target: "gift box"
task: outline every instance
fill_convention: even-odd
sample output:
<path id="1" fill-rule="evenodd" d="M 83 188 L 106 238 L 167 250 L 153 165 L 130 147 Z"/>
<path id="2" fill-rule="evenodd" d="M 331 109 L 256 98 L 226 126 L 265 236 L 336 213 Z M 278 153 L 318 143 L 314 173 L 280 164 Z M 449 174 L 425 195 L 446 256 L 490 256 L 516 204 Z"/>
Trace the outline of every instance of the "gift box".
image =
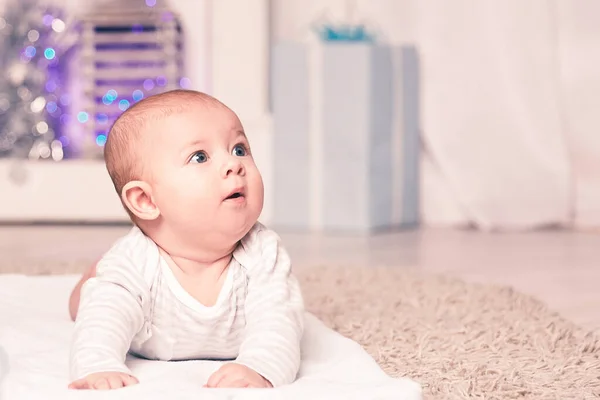
<path id="1" fill-rule="evenodd" d="M 419 219 L 419 73 L 417 52 L 414 47 L 355 42 L 331 42 L 313 44 L 294 42 L 277 43 L 273 48 L 271 85 L 274 143 L 274 152 L 273 225 L 282 228 L 318 231 L 368 232 L 384 229 L 415 226 Z"/>

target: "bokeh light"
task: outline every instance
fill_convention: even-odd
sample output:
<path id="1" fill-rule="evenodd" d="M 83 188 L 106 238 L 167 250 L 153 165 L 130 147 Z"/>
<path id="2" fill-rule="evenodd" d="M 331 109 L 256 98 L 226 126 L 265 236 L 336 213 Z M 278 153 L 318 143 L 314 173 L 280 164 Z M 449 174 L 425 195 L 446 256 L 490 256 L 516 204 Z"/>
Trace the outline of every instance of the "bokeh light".
<path id="1" fill-rule="evenodd" d="M 107 140 L 107 136 L 103 134 L 101 134 L 96 137 L 96 142 L 98 146 L 103 146 L 105 145 Z"/>
<path id="2" fill-rule="evenodd" d="M 84 123 L 88 121 L 89 117 L 88 113 L 83 111 L 81 112 L 79 112 L 77 116 L 77 119 L 80 123 Z"/>
<path id="3" fill-rule="evenodd" d="M 136 101 L 136 102 L 141 100 L 144 96 L 143 92 L 140 90 L 135 90 L 132 95 L 133 100 Z"/>
<path id="4" fill-rule="evenodd" d="M 44 57 L 49 60 L 50 60 L 54 59 L 56 55 L 56 51 L 52 48 L 48 47 L 50 48 L 46 48 L 44 52 Z"/>
<path id="5" fill-rule="evenodd" d="M 184 77 L 180 79 L 180 87 L 185 89 L 189 89 L 191 86 L 191 81 L 189 78 L 185 77 Z"/>
<path id="6" fill-rule="evenodd" d="M 33 46 L 27 46 L 24 52 L 27 57 L 32 58 L 35 56 L 36 52 L 36 48 Z"/>
<path id="7" fill-rule="evenodd" d="M 153 89 L 154 87 L 154 83 L 152 79 L 147 79 L 143 81 L 143 86 L 146 91 L 149 91 Z"/>
<path id="8" fill-rule="evenodd" d="M 43 24 L 47 26 L 51 26 L 52 22 L 53 22 L 54 18 L 52 15 L 46 14 L 43 18 Z"/>
<path id="9" fill-rule="evenodd" d="M 124 99 L 123 99 L 119 101 L 119 105 L 118 106 L 121 111 L 124 111 L 128 109 L 130 105 L 130 103 L 128 100 Z"/>
<path id="10" fill-rule="evenodd" d="M 53 113 L 57 111 L 58 107 L 56 103 L 52 101 L 47 103 L 46 108 L 49 113 Z"/>
<path id="11" fill-rule="evenodd" d="M 64 31 L 66 27 L 65 23 L 60 19 L 56 18 L 51 23 L 52 28 L 55 32 L 60 33 Z"/>
<path id="12" fill-rule="evenodd" d="M 106 124 L 108 121 L 108 117 L 106 114 L 102 113 L 101 113 L 97 115 L 96 119 L 99 124 Z"/>
<path id="13" fill-rule="evenodd" d="M 47 89 L 45 90 L 51 93 L 54 92 L 57 88 L 58 87 L 56 82 L 52 80 L 46 82 L 45 88 Z"/>
<path id="14" fill-rule="evenodd" d="M 34 29 L 33 29 L 29 31 L 27 35 L 28 40 L 32 42 L 32 43 L 37 41 L 40 37 L 40 35 L 38 31 Z"/>

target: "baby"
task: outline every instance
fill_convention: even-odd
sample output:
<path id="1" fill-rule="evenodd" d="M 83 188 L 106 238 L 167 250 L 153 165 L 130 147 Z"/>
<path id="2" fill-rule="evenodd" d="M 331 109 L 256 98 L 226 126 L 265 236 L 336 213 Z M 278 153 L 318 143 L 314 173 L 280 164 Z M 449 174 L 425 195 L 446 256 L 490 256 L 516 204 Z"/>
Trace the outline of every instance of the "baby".
<path id="1" fill-rule="evenodd" d="M 175 90 L 146 98 L 125 111 L 111 128 L 105 148 L 106 166 L 118 194 L 134 225 L 81 279 L 71 296 L 70 308 L 75 324 L 70 357 L 71 389 L 112 389 L 139 383 L 125 364 L 127 353 L 154 360 L 178 360 L 205 359 L 226 361 L 204 384 L 210 388 L 275 387 L 293 382 L 299 369 L 304 306 L 298 282 L 292 274 L 290 260 L 277 235 L 257 221 L 263 206 L 263 181 L 252 156 L 247 138 L 238 117 L 217 99 L 195 91 Z"/>

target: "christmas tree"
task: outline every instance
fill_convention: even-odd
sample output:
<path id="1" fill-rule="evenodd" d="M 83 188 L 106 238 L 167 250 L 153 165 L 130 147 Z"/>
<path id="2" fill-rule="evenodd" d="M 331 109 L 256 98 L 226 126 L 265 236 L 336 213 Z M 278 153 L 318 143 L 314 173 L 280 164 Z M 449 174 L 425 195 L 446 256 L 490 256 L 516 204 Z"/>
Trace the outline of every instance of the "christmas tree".
<path id="1" fill-rule="evenodd" d="M 64 107 L 69 100 L 61 94 L 60 69 L 60 57 L 71 47 L 76 37 L 58 7 L 40 0 L 7 0 L 4 5 L 4 10 L 0 16 L 0 157 L 39 158 L 59 160 L 63 158 L 62 143 L 56 140 Z"/>

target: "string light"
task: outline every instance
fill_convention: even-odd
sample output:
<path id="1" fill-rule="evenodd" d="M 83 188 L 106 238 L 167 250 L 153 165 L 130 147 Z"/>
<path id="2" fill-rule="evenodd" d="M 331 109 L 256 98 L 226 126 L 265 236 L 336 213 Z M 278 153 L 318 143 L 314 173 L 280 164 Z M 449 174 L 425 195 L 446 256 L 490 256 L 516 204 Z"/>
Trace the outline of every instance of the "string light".
<path id="1" fill-rule="evenodd" d="M 44 52 L 44 57 L 49 60 L 55 59 L 54 58 L 56 54 L 55 50 L 52 48 L 46 48 Z"/>
<path id="2" fill-rule="evenodd" d="M 29 31 L 27 35 L 29 41 L 30 41 L 33 43 L 37 41 L 40 37 L 40 35 L 38 31 L 33 29 Z"/>
<path id="3" fill-rule="evenodd" d="M 35 56 L 36 52 L 36 48 L 32 46 L 27 46 L 24 52 L 27 57 L 32 58 Z"/>
<path id="4" fill-rule="evenodd" d="M 96 138 L 96 144 L 99 146 L 103 146 L 105 145 L 107 140 L 107 136 L 104 134 L 99 134 Z"/>
<path id="5" fill-rule="evenodd" d="M 88 113 L 83 111 L 82 111 L 77 114 L 77 119 L 80 123 L 84 123 L 88 121 L 89 117 Z"/>
<path id="6" fill-rule="evenodd" d="M 80 124 L 93 123 L 99 125 L 95 135 L 95 144 L 101 147 L 105 145 L 109 126 L 117 116 L 114 111 L 92 112 L 78 108 L 69 95 L 61 92 L 65 89 L 62 83 L 63 74 L 61 62 L 66 50 L 76 43 L 78 33 L 70 27 L 70 23 L 60 17 L 61 9 L 53 10 L 39 6 L 34 0 L 13 0 L 12 13 L 4 13 L 0 20 L 0 30 L 5 37 L 17 37 L 10 43 L 17 43 L 14 50 L 5 46 L 4 53 L 10 55 L 3 67 L 4 76 L 13 88 L 13 93 L 0 93 L 0 116 L 5 119 L 7 128 L 0 132 L 0 151 L 12 151 L 20 138 L 29 135 L 32 143 L 26 144 L 28 150 L 22 155 L 35 159 L 43 158 L 59 161 L 68 156 L 69 147 L 73 140 L 81 140 L 67 137 L 63 128 L 71 123 Z M 106 106 L 112 106 L 122 113 L 136 103 L 149 96 L 159 89 L 173 83 L 173 71 L 165 70 L 164 75 L 143 78 L 138 86 L 128 90 L 113 88 L 109 88 L 101 94 L 99 100 Z M 160 12 L 162 23 L 171 22 L 176 18 L 171 12 Z M 181 88 L 191 88 L 191 82 L 188 77 L 179 77 L 177 82 Z M 141 33 L 146 31 L 146 27 L 138 23 L 130 27 L 132 33 Z M 23 106 L 24 113 L 15 117 L 16 97 Z M 145 0 L 145 4 L 151 8 L 157 6 L 157 0 Z M 26 14 L 29 26 L 22 27 L 20 18 Z M 107 65 L 113 63 L 103 60 L 97 60 Z"/>
<path id="7" fill-rule="evenodd" d="M 51 80 L 47 82 L 45 86 L 47 92 L 51 93 L 55 91 L 57 88 L 58 87 L 56 82 L 52 80 Z"/>
<path id="8" fill-rule="evenodd" d="M 144 96 L 143 92 L 140 90 L 135 90 L 132 95 L 133 100 L 136 101 L 136 102 L 141 100 Z"/>
<path id="9" fill-rule="evenodd" d="M 123 99 L 119 101 L 119 105 L 118 106 L 121 111 L 124 111 L 128 109 L 130 104 L 128 100 L 124 99 Z"/>
<path id="10" fill-rule="evenodd" d="M 145 79 L 143 83 L 143 88 L 147 91 L 151 91 L 154 87 L 154 81 L 151 79 Z"/>
<path id="11" fill-rule="evenodd" d="M 101 113 L 97 115 L 96 119 L 98 123 L 102 125 L 107 123 L 108 121 L 108 117 L 106 114 L 102 113 Z"/>
<path id="12" fill-rule="evenodd" d="M 51 15 L 47 14 L 43 16 L 43 24 L 47 26 L 51 26 L 54 19 L 55 18 Z"/>
<path id="13" fill-rule="evenodd" d="M 58 107 L 56 103 L 52 101 L 47 103 L 46 108 L 49 113 L 54 113 L 57 111 Z"/>
<path id="14" fill-rule="evenodd" d="M 55 32 L 60 33 L 64 31 L 66 26 L 65 27 L 65 23 L 60 19 L 56 18 L 54 18 L 51 24 L 52 28 Z"/>
<path id="15" fill-rule="evenodd" d="M 189 78 L 185 77 L 184 77 L 180 79 L 180 87 L 185 89 L 189 89 L 191 86 L 191 81 Z"/>

